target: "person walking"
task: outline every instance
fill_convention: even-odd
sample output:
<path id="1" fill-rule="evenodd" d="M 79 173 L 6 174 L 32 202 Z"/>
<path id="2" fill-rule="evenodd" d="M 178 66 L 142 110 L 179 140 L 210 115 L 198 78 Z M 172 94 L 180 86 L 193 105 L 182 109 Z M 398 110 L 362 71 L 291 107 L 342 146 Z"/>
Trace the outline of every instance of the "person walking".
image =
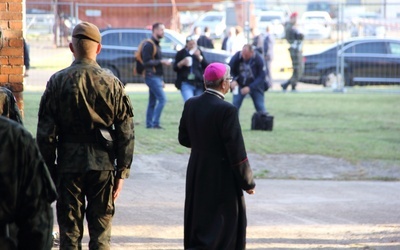
<path id="1" fill-rule="evenodd" d="M 190 99 L 185 103 L 183 112 L 180 121 L 178 139 L 180 144 L 191 149 L 187 170 L 184 216 L 184 249 L 214 249 L 223 250 L 245 249 L 246 241 L 246 232 L 247 222 L 243 190 L 249 194 L 255 194 L 255 184 L 251 168 L 248 160 L 238 117 L 238 110 L 228 102 L 224 101 L 224 97 L 230 88 L 230 66 L 220 63 L 212 63 L 205 68 L 204 76 L 205 92 L 201 95 Z"/>
<path id="2" fill-rule="evenodd" d="M 169 66 L 172 63 L 167 59 L 162 59 L 161 48 L 159 44 L 161 39 L 164 37 L 164 32 L 165 26 L 161 23 L 155 23 L 152 27 L 152 35 L 151 39 L 156 46 L 157 53 L 153 54 L 154 50 L 152 43 L 149 42 L 144 45 L 142 53 L 143 63 L 145 70 L 145 82 L 149 89 L 149 99 L 146 114 L 146 128 L 153 129 L 163 129 L 160 124 L 160 120 L 162 112 L 167 100 L 164 90 L 165 84 L 163 80 L 163 65 Z"/>
<path id="3" fill-rule="evenodd" d="M 3 250 L 25 249 L 40 250 L 51 250 L 53 243 L 52 233 L 53 227 L 53 212 L 51 204 L 57 197 L 56 189 L 43 159 L 31 134 L 21 124 L 14 121 L 3 116 L 0 116 L 0 136 L 1 140 L 0 147 L 0 188 L 1 192 L 0 207 L 0 245 Z"/>
<path id="4" fill-rule="evenodd" d="M 231 73 L 233 79 L 231 83 L 231 87 L 233 95 L 233 105 L 239 110 L 245 97 L 248 93 L 250 95 L 253 101 L 256 111 L 261 111 L 266 112 L 266 109 L 264 101 L 264 93 L 266 89 L 265 72 L 263 59 L 259 53 L 255 52 L 255 47 L 250 44 L 243 45 L 242 51 L 236 53 L 231 59 L 229 63 L 232 70 Z"/>
<path id="5" fill-rule="evenodd" d="M 266 68 L 266 77 L 268 82 L 272 83 L 272 75 L 271 66 L 274 54 L 274 45 L 275 41 L 274 37 L 270 32 L 270 27 L 269 24 L 266 28 L 266 32 L 264 36 L 263 44 L 263 48 L 262 52 L 264 60 L 264 64 Z"/>
<path id="6" fill-rule="evenodd" d="M 297 17 L 298 16 L 297 12 L 293 12 L 290 17 L 290 21 L 285 24 L 285 38 L 288 42 L 290 44 L 289 51 L 292 63 L 293 72 L 291 78 L 285 82 L 281 84 L 282 90 L 285 91 L 290 84 L 292 88 L 292 91 L 296 91 L 296 87 L 297 83 L 301 77 L 303 69 L 302 47 L 303 43 L 304 35 L 299 32 L 296 27 Z"/>
<path id="7" fill-rule="evenodd" d="M 185 48 L 177 52 L 173 66 L 174 71 L 177 72 L 177 79 L 175 85 L 181 92 L 184 102 L 186 102 L 190 98 L 194 96 L 200 95 L 204 90 L 203 75 L 204 70 L 208 64 L 201 50 L 197 47 L 195 39 L 192 35 L 186 38 L 186 44 Z"/>
<path id="8" fill-rule="evenodd" d="M 125 178 L 129 177 L 134 147 L 134 134 L 133 109 L 129 98 L 125 93 L 123 83 L 112 74 L 100 67 L 96 61 L 96 57 L 101 51 L 101 36 L 99 30 L 95 25 L 88 22 L 83 22 L 75 26 L 72 35 L 72 41 L 69 46 L 75 59 L 70 66 L 52 75 L 48 82 L 40 103 L 36 138 L 41 152 L 56 184 L 59 196 L 56 203 L 60 242 L 60 249 L 81 249 L 85 216 L 87 221 L 90 236 L 89 249 L 97 249 L 106 250 L 110 249 L 111 224 L 115 209 L 115 202 L 121 192 Z"/>

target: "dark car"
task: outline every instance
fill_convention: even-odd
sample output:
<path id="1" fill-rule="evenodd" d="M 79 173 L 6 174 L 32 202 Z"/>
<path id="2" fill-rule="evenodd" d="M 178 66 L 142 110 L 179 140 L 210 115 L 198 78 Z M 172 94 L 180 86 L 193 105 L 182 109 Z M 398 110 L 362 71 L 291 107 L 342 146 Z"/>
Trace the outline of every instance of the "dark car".
<path id="1" fill-rule="evenodd" d="M 109 69 L 124 83 L 135 83 L 144 82 L 141 76 L 133 73 L 135 66 L 136 68 L 134 55 L 141 41 L 152 37 L 152 31 L 148 29 L 125 28 L 119 29 L 114 28 L 101 31 L 102 39 L 102 49 L 100 53 L 97 57 L 97 61 L 101 67 Z M 164 37 L 160 42 L 162 53 L 162 57 L 168 59 L 175 59 L 176 52 L 185 47 L 185 38 L 180 34 L 171 30 L 165 29 Z M 229 63 L 230 57 L 228 52 L 202 48 L 204 56 L 208 62 L 218 62 Z M 169 83 L 175 83 L 176 75 L 171 64 L 171 66 L 164 66 L 164 82 Z"/>
<path id="2" fill-rule="evenodd" d="M 400 40 L 396 39 L 382 38 L 357 38 L 340 43 L 332 46 L 320 53 L 304 55 L 304 72 L 300 82 L 315 84 L 320 84 L 324 86 L 329 86 L 337 81 L 337 71 L 341 76 L 342 66 L 337 68 L 337 64 L 341 65 L 343 59 L 343 65 L 344 81 L 346 86 L 361 85 L 367 85 L 371 84 L 375 85 L 386 84 L 400 84 Z"/>

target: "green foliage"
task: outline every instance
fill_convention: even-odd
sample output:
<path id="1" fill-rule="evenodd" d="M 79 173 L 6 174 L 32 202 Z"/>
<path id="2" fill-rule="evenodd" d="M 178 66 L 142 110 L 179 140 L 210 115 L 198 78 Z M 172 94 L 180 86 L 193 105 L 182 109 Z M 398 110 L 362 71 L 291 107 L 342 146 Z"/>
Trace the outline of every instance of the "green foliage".
<path id="1" fill-rule="evenodd" d="M 250 131 L 251 117 L 254 111 L 254 107 L 250 98 L 246 98 L 240 111 L 240 119 L 247 150 L 249 152 L 260 154 L 305 154 L 322 155 L 345 159 L 354 163 L 366 160 L 383 160 L 400 166 L 400 99 L 398 95 L 376 93 L 372 94 L 307 93 L 284 94 L 276 92 L 266 93 L 267 110 L 274 116 L 274 128 L 272 132 L 262 131 Z M 136 154 L 177 153 L 190 153 L 189 149 L 180 146 L 177 140 L 179 121 L 183 107 L 182 97 L 179 92 L 167 92 L 168 101 L 161 118 L 161 124 L 166 130 L 145 129 L 145 118 L 148 96 L 148 92 L 129 92 L 134 108 L 135 117 L 136 145 L 135 150 Z M 41 93 L 26 92 L 24 96 L 25 106 L 25 125 L 34 135 L 36 132 L 37 114 Z M 232 101 L 232 96 L 228 93 L 226 101 Z"/>

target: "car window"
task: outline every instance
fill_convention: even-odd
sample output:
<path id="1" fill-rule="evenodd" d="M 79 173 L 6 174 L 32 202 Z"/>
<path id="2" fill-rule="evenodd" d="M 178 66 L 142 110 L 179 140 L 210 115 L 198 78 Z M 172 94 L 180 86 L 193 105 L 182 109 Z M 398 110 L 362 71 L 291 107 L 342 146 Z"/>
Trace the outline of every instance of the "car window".
<path id="1" fill-rule="evenodd" d="M 147 38 L 146 34 L 144 33 L 131 33 L 125 32 L 127 33 L 122 33 L 121 42 L 120 46 L 129 46 L 138 47 L 141 41 L 142 41 Z"/>
<path id="2" fill-rule="evenodd" d="M 278 16 L 261 16 L 260 18 L 260 22 L 268 22 L 273 21 L 275 20 L 280 21 L 280 17 Z"/>
<path id="3" fill-rule="evenodd" d="M 176 44 L 170 37 L 166 36 L 164 36 L 164 38 L 160 40 L 160 45 L 161 49 L 174 49 L 176 45 Z"/>
<path id="4" fill-rule="evenodd" d="M 395 43 L 391 42 L 389 43 L 390 53 L 396 55 L 400 55 L 400 43 Z"/>
<path id="5" fill-rule="evenodd" d="M 369 43 L 365 43 L 357 44 L 354 46 L 352 46 L 346 50 L 346 53 L 354 53 L 379 54 L 384 54 L 388 53 L 386 51 L 385 43 L 381 42 L 371 42 Z"/>
<path id="6" fill-rule="evenodd" d="M 120 43 L 120 41 L 121 33 L 117 32 L 113 33 L 108 33 L 102 36 L 102 45 L 119 45 Z"/>

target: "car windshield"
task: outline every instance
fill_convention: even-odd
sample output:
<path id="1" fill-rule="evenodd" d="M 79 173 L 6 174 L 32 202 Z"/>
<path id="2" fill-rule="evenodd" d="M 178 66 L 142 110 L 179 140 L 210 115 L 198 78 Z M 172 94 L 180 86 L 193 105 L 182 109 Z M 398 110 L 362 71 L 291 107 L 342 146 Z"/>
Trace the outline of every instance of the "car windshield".
<path id="1" fill-rule="evenodd" d="M 278 16 L 261 16 L 260 21 L 261 22 L 270 22 L 275 20 L 279 21 L 280 19 L 280 17 Z"/>
<path id="2" fill-rule="evenodd" d="M 169 30 L 169 33 L 174 37 L 183 45 L 184 45 L 186 40 L 185 36 L 184 36 L 181 34 L 175 31 L 171 30 Z"/>

